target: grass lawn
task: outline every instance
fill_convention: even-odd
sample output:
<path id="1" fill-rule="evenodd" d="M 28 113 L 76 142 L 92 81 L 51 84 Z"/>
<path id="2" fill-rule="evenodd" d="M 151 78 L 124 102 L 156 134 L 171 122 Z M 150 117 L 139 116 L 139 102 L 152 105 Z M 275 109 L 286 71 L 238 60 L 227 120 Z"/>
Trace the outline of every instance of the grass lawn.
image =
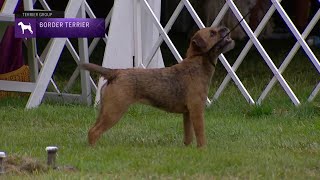
<path id="1" fill-rule="evenodd" d="M 149 107 L 141 105 L 133 105 L 119 123 L 102 137 L 95 148 L 89 147 L 87 141 L 87 131 L 95 121 L 96 111 L 93 107 L 71 104 L 61 104 L 50 102 L 44 103 L 38 109 L 24 110 L 27 99 L 9 98 L 0 100 L 0 149 L 6 151 L 8 156 L 13 156 L 34 158 L 45 164 L 46 160 L 45 146 L 56 144 L 59 148 L 57 162 L 58 166 L 74 166 L 77 171 L 52 170 L 41 172 L 0 175 L 0 178 L 19 179 L 23 178 L 36 179 L 176 179 L 302 179 L 320 179 L 320 115 L 319 96 L 312 104 L 305 101 L 318 81 L 319 76 L 305 56 L 300 52 L 284 75 L 290 85 L 303 104 L 296 108 L 278 84 L 261 106 L 250 106 L 244 99 L 234 84 L 229 85 L 218 101 L 208 108 L 205 114 L 206 124 L 207 148 L 199 150 L 195 147 L 195 143 L 188 148 L 183 145 L 183 138 L 182 119 L 181 115 L 171 114 Z M 251 94 L 256 100 L 271 76 L 270 71 L 254 50 L 248 58 L 240 68 L 238 75 Z M 220 63 L 213 84 L 211 96 L 221 82 L 225 73 Z M 268 50 L 278 66 L 286 51 L 279 53 L 271 46 Z M 232 60 L 240 50 L 236 50 L 227 57 Z"/>

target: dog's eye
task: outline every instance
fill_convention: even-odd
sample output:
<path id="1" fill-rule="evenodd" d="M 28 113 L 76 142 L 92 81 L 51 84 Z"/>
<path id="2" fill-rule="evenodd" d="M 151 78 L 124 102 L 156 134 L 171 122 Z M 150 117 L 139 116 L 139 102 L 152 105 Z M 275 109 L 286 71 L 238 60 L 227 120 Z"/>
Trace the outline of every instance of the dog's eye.
<path id="1" fill-rule="evenodd" d="M 212 37 L 216 35 L 217 33 L 217 32 L 212 30 L 211 32 L 210 30 L 210 36 Z"/>

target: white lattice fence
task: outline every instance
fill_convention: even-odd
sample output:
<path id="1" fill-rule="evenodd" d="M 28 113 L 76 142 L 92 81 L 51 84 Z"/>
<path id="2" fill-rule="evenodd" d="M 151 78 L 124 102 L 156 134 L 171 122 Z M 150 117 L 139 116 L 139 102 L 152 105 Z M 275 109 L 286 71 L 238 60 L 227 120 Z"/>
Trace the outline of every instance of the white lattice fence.
<path id="1" fill-rule="evenodd" d="M 34 78 L 34 82 L 22 82 L 0 81 L 0 90 L 24 92 L 32 92 L 27 103 L 26 108 L 30 108 L 37 107 L 45 96 L 51 98 L 59 99 L 64 101 L 91 103 L 91 89 L 96 91 L 96 86 L 90 77 L 88 72 L 76 68 L 70 79 L 64 89 L 60 90 L 52 78 L 54 70 L 60 58 L 63 48 L 66 46 L 68 50 L 77 64 L 80 62 L 89 62 L 89 58 L 100 39 L 98 38 L 93 39 L 89 47 L 88 38 L 78 38 L 78 44 L 79 55 L 68 38 L 55 38 L 51 39 L 44 49 L 40 56 L 38 55 L 36 43 L 36 38 L 27 39 L 26 43 L 28 50 L 28 58 L 29 66 L 33 64 L 32 75 Z M 91 8 L 85 0 L 70 0 L 66 8 L 65 13 L 65 18 L 85 18 L 88 16 L 91 18 L 96 18 Z M 0 15 L 0 23 L 7 25 L 9 21 L 11 25 L 14 20 L 14 10 L 19 0 L 6 0 L 2 8 Z M 81 80 L 82 94 L 71 94 L 67 93 L 79 75 L 81 76 Z M 34 10 L 33 7 L 37 1 L 31 0 L 24 0 L 24 10 Z M 45 0 L 38 0 L 44 10 L 51 10 Z M 49 82 L 53 85 L 55 92 L 46 92 Z M 105 20 L 106 27 L 110 22 L 112 9 Z M 105 35 L 104 42 L 107 43 L 107 35 Z M 38 68 L 38 62 L 41 68 Z"/>
<path id="2" fill-rule="evenodd" d="M 218 25 L 225 15 L 229 8 L 238 20 L 250 39 L 245 46 L 236 60 L 232 68 L 223 54 L 218 57 L 228 73 L 227 76 L 222 83 L 213 97 L 213 100 L 219 99 L 218 98 L 232 78 L 235 83 L 244 97 L 250 104 L 254 104 L 255 102 L 238 77 L 235 72 L 242 62 L 248 53 L 250 48 L 254 45 L 274 75 L 272 79 L 257 101 L 259 105 L 277 81 L 278 81 L 291 100 L 295 105 L 299 105 L 300 102 L 284 78 L 281 73 L 283 72 L 288 64 L 299 48 L 301 46 L 310 60 L 319 72 L 319 62 L 305 41 L 306 36 L 308 35 L 318 21 L 319 19 L 319 10 L 313 18 L 302 35 L 298 31 L 280 4 L 281 0 L 271 0 L 272 5 L 265 15 L 255 31 L 253 32 L 246 21 L 232 0 L 226 0 L 226 2 L 217 16 L 212 25 L 213 26 Z M 284 61 L 281 66 L 277 68 L 269 55 L 261 44 L 257 37 L 258 37 L 275 11 L 278 11 L 284 21 L 294 36 L 297 40 L 297 42 Z M 152 50 L 147 57 L 146 62 L 150 62 L 154 54 L 164 40 L 167 45 L 178 62 L 182 60 L 181 56 L 177 51 L 174 45 L 168 36 L 168 32 L 177 18 L 183 8 L 186 7 L 186 8 L 199 28 L 204 28 L 204 26 L 194 9 L 188 0 L 181 0 L 165 27 L 160 26 L 159 19 L 155 16 L 153 11 L 150 7 L 147 0 L 136 0 L 137 3 L 141 3 L 142 8 L 143 11 L 147 11 L 149 15 L 153 18 L 153 22 L 160 34 L 158 40 L 153 46 Z M 320 85 L 318 84 L 309 98 L 311 101 L 320 89 Z M 209 105 L 212 101 L 208 99 Z"/>
<path id="3" fill-rule="evenodd" d="M 320 65 L 317 58 L 304 40 L 309 34 L 319 20 L 320 16 L 320 10 L 318 10 L 303 33 L 301 35 L 281 5 L 281 0 L 271 0 L 272 5 L 254 32 L 252 30 L 232 0 L 227 0 L 211 26 L 219 25 L 229 8 L 240 23 L 246 34 L 250 38 L 232 66 L 222 53 L 218 58 L 228 73 L 211 100 L 208 97 L 208 104 L 212 104 L 212 100 L 217 100 L 230 81 L 232 79 L 246 100 L 251 104 L 255 104 L 255 102 L 237 75 L 236 72 L 253 45 L 256 48 L 267 65 L 274 75 L 269 83 L 256 102 L 260 105 L 268 93 L 272 89 L 276 82 L 279 82 L 281 86 L 291 100 L 295 105 L 299 105 L 300 102 L 282 75 L 288 65 L 300 47 L 302 48 L 318 72 L 320 72 Z M 157 67 L 161 66 L 162 58 L 159 48 L 163 41 L 168 46 L 171 52 L 177 61 L 181 62 L 182 58 L 168 35 L 169 32 L 183 8 L 186 8 L 199 28 L 204 28 L 204 25 L 188 0 L 181 0 L 174 11 L 164 28 L 160 23 L 159 16 L 159 1 L 155 0 L 115 0 L 113 9 L 106 19 L 106 25 L 111 21 L 109 36 L 102 39 L 107 43 L 103 62 L 103 66 L 115 68 L 140 67 L 147 68 L 153 63 L 157 63 L 152 67 Z M 35 84 L 28 84 L 28 92 L 32 92 L 29 100 L 27 106 L 29 108 L 38 106 L 44 95 L 49 82 L 54 83 L 51 78 L 55 67 L 59 59 L 62 49 L 66 45 L 76 63 L 80 61 L 88 62 L 91 53 L 98 43 L 99 39 L 94 39 L 89 47 L 86 39 L 80 39 L 80 54 L 77 54 L 73 46 L 67 38 L 61 39 L 52 39 L 39 57 L 35 51 L 32 51 L 35 58 L 40 60 L 42 68 Z M 260 42 L 257 37 L 259 36 L 271 17 L 277 11 L 292 33 L 297 41 L 278 69 Z M 95 18 L 94 14 L 85 0 L 70 0 L 65 12 L 66 17 L 85 17 L 85 11 L 90 18 Z M 87 72 L 80 72 L 77 68 L 70 79 L 64 91 L 69 89 L 78 75 L 81 74 L 83 87 L 83 92 L 80 97 L 89 103 L 91 95 L 90 88 L 97 89 Z M 115 26 L 120 27 L 122 25 L 127 28 L 127 39 L 131 40 L 124 44 L 114 44 L 117 40 L 117 33 L 123 33 L 122 31 L 112 30 Z M 320 90 L 320 82 L 314 89 L 308 100 L 311 102 Z M 13 4 L 17 1 L 10 1 L 2 12 L 7 13 L 12 10 Z M 153 29 L 149 33 L 150 39 L 144 40 L 142 34 L 145 28 Z M 25 8 L 32 11 L 32 0 L 25 0 L 26 3 Z M 104 82 L 100 80 L 97 88 L 98 90 L 96 102 L 99 102 L 99 90 Z M 46 10 L 51 10 L 44 0 L 38 0 Z M 120 12 L 127 17 L 126 21 L 120 22 L 119 15 Z M 0 15 L 2 21 L 12 18 L 9 14 L 5 17 Z M 28 45 L 34 47 L 35 42 L 30 41 Z M 119 64 L 118 59 L 125 59 L 125 62 Z M 144 24 L 146 16 L 148 17 L 148 24 Z M 122 54 L 116 53 L 120 47 Z M 3 86 L 0 80 L 0 86 L 3 91 Z M 63 94 L 57 89 L 58 94 Z M 134 57 L 134 63 L 132 63 L 132 57 Z M 108 38 L 115 40 L 107 41 Z"/>

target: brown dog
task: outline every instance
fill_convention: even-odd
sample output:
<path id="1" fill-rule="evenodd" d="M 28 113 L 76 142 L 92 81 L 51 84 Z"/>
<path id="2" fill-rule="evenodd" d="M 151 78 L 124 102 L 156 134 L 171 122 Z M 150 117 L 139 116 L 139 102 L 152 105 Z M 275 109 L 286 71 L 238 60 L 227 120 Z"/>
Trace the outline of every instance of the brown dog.
<path id="1" fill-rule="evenodd" d="M 192 142 L 194 129 L 198 147 L 202 147 L 206 144 L 204 132 L 204 116 L 205 104 L 208 93 L 208 89 L 217 61 L 219 55 L 230 50 L 234 47 L 234 42 L 230 37 L 228 28 L 222 27 L 212 27 L 202 29 L 195 33 L 191 40 L 190 46 L 187 51 L 187 56 L 181 63 L 170 67 L 157 69 L 109 69 L 93 64 L 81 64 L 82 68 L 98 73 L 108 80 L 108 85 L 104 85 L 101 90 L 101 97 L 100 112 L 95 124 L 88 133 L 89 143 L 93 146 L 101 135 L 104 132 L 116 124 L 131 104 L 138 102 L 151 105 L 170 112 L 183 114 L 184 130 L 184 144 L 188 145 Z"/>

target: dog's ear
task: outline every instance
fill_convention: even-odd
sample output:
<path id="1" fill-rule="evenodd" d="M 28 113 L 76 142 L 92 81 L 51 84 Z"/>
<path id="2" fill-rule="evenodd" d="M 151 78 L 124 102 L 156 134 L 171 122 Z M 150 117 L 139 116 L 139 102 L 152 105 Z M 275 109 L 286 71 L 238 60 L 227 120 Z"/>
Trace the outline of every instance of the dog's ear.
<path id="1" fill-rule="evenodd" d="M 192 39 L 192 44 L 199 48 L 199 49 L 204 50 L 206 49 L 207 45 L 205 41 L 198 32 L 197 34 L 194 35 Z"/>

